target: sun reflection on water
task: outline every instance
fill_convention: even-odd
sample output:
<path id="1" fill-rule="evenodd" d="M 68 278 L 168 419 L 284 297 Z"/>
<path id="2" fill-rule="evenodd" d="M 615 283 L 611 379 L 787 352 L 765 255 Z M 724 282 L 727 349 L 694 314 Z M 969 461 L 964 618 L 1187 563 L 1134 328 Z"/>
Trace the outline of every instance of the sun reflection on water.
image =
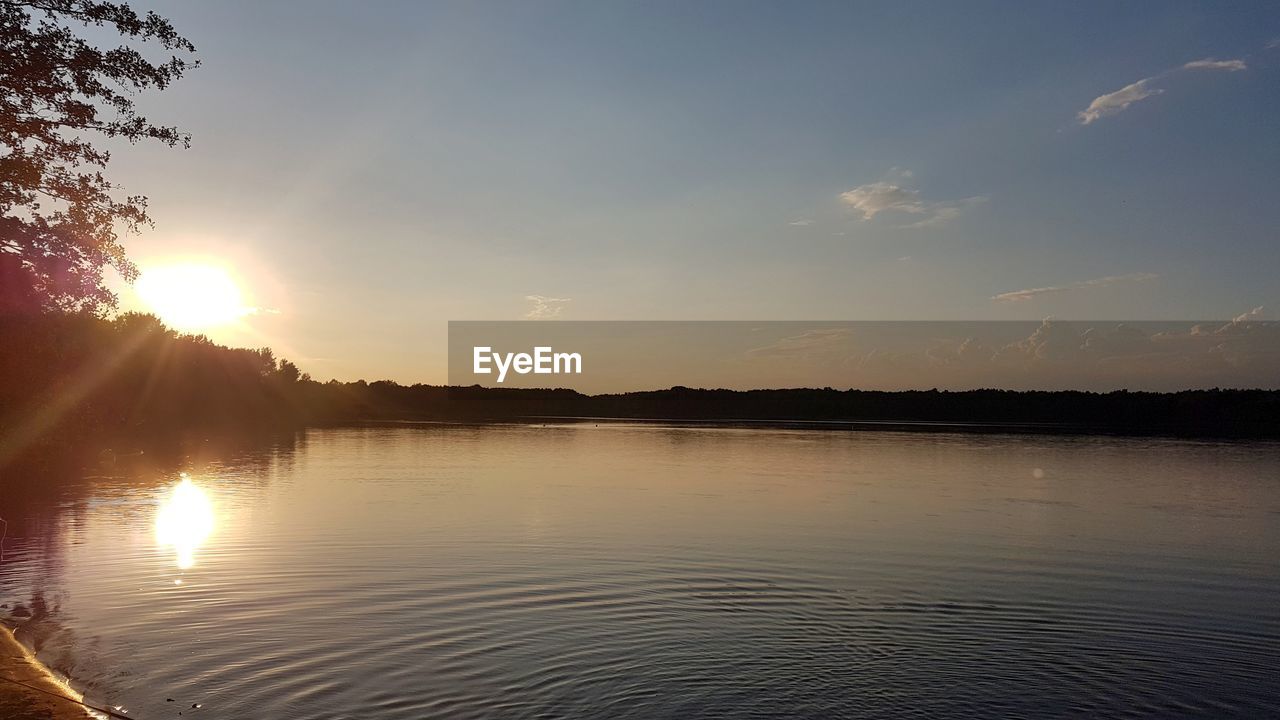
<path id="1" fill-rule="evenodd" d="M 181 481 L 172 489 L 160 508 L 155 521 L 156 541 L 163 547 L 172 547 L 176 553 L 177 566 L 181 569 L 187 569 L 195 565 L 195 553 L 212 532 L 214 524 L 213 506 L 206 493 L 183 472 Z"/>

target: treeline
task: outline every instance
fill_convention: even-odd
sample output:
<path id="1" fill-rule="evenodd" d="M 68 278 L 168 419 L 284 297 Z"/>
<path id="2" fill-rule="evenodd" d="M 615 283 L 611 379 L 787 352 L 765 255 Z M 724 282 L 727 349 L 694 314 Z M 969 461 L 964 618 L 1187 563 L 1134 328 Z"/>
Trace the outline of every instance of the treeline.
<path id="1" fill-rule="evenodd" d="M 330 419 L 475 421 L 532 420 L 543 418 L 608 418 L 714 422 L 829 423 L 866 423 L 890 427 L 919 428 L 934 424 L 1003 430 L 1234 437 L 1280 437 L 1280 390 L 1193 390 L 1174 393 L 1120 392 L 1027 392 L 987 389 L 957 392 L 931 390 L 897 392 L 821 389 L 734 390 L 684 388 L 589 396 L 571 390 L 495 389 L 477 387 L 403 386 L 384 381 L 325 385 L 313 408 L 323 409 Z"/>
<path id="2" fill-rule="evenodd" d="M 137 447 L 141 441 L 166 442 L 174 438 L 216 434 L 250 434 L 295 427 L 308 420 L 307 412 L 294 401 L 304 380 L 294 364 L 277 360 L 269 349 L 233 349 L 214 344 L 205 337 L 177 334 L 153 316 L 130 313 L 110 320 L 83 313 L 0 314 L 0 465 L 16 456 L 61 447 Z"/>
<path id="3" fill-rule="evenodd" d="M 420 385 L 404 386 L 391 382 L 317 382 L 267 349 L 232 349 L 168 329 L 152 315 L 129 314 L 106 320 L 89 314 L 0 314 L 0 466 L 21 453 L 67 447 L 132 449 L 186 439 L 201 441 L 292 430 L 311 424 L 412 420 L 471 422 L 520 421 L 570 417 L 733 422 L 817 422 L 919 427 L 935 424 L 1024 431 L 1107 432 L 1201 436 L 1280 437 L 1280 392 L 1259 390 L 1203 390 L 1168 393 L 1021 392 L 997 390 L 888 392 L 822 389 L 729 391 L 685 388 L 589 396 L 571 390 L 497 389 Z"/>

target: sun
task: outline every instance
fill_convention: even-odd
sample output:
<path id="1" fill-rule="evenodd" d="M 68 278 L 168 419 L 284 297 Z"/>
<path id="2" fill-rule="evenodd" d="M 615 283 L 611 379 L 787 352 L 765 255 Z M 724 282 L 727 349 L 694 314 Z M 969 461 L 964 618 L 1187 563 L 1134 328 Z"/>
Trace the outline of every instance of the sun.
<path id="1" fill-rule="evenodd" d="M 184 331 L 201 331 L 232 323 L 251 312 L 245 305 L 241 288 L 226 270 L 215 265 L 204 263 L 181 263 L 154 267 L 143 270 L 135 285 L 136 293 L 149 310 L 171 327 Z"/>

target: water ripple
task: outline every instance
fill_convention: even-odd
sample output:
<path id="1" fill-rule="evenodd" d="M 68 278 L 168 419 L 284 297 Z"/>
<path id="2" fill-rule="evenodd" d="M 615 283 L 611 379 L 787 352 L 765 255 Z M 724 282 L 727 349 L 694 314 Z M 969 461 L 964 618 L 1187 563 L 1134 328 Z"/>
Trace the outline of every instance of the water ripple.
<path id="1" fill-rule="evenodd" d="M 219 508 L 220 523 L 186 569 L 150 540 L 150 511 L 162 488 L 142 484 L 104 487 L 111 501 L 57 506 L 52 532 L 11 542 L 0 570 L 0 596 L 20 633 L 94 698 L 125 705 L 136 718 L 170 717 L 176 702 L 193 716 L 326 720 L 340 718 L 639 718 L 1280 717 L 1280 691 L 1272 678 L 1280 662 L 1280 581 L 1273 560 L 1280 533 L 1279 451 L 1259 448 L 1253 462 L 1219 446 L 979 438 L 1001 452 L 965 452 L 963 443 L 917 435 L 685 431 L 565 432 L 571 456 L 518 428 L 497 428 L 453 443 L 447 430 L 317 431 L 288 466 L 251 457 L 217 466 L 227 481 L 193 471 Z M 1140 470 L 1151 453 L 1216 483 L 1187 489 Z M 1024 469 L 1054 465 L 1053 483 Z"/>

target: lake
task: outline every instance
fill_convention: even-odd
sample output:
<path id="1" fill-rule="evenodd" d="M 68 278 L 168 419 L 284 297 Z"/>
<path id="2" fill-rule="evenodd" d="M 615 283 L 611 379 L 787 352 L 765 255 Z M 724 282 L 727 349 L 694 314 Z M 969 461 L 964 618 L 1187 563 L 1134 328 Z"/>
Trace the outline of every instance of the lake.
<path id="1" fill-rule="evenodd" d="M 286 442 L 170 463 L 123 459 L 86 472 L 0 476 L 0 514 L 8 523 L 0 569 L 0 602 L 44 658 L 96 702 L 125 708 L 132 718 L 262 718 L 562 718 L 1261 717 L 1280 713 L 1280 444 L 1024 435 L 680 427 L 586 423 L 557 425 L 410 425 L 309 430 Z"/>

